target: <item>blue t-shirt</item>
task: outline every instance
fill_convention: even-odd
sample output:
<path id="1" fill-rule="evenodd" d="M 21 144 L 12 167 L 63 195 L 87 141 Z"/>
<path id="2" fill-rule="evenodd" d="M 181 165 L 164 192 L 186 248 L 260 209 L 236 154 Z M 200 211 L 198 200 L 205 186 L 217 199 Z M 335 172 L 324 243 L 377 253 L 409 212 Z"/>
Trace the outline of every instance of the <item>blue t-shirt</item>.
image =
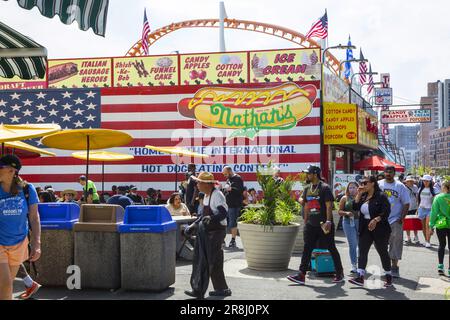
<path id="1" fill-rule="evenodd" d="M 133 201 L 128 197 L 124 195 L 115 195 L 108 199 L 107 204 L 119 205 L 123 207 L 125 209 L 127 206 L 132 205 L 133 205 Z"/>
<path id="2" fill-rule="evenodd" d="M 7 246 L 13 246 L 19 244 L 26 238 L 29 229 L 28 222 L 28 211 L 29 213 L 27 202 L 23 190 L 21 190 L 17 196 L 13 196 L 12 194 L 5 192 L 0 185 L 0 245 Z M 29 184 L 29 197 L 28 202 L 30 206 L 39 203 L 37 192 L 32 184 Z"/>
<path id="3" fill-rule="evenodd" d="M 397 221 L 401 219 L 402 215 L 403 206 L 410 203 L 410 198 L 409 191 L 405 185 L 397 181 L 390 183 L 386 182 L 386 180 L 382 180 L 378 182 L 381 190 L 386 194 L 391 205 L 391 213 L 388 219 L 389 223 L 392 224 Z"/>

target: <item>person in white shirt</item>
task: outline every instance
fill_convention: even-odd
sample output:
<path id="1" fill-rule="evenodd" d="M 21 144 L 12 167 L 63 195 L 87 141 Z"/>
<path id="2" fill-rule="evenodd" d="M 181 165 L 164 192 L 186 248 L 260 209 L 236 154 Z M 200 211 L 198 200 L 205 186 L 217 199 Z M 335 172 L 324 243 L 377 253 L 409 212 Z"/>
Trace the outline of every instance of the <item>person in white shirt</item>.
<path id="1" fill-rule="evenodd" d="M 431 175 L 424 175 L 422 178 L 422 185 L 419 191 L 418 196 L 418 201 L 419 207 L 418 211 L 419 217 L 422 220 L 423 232 L 425 239 L 425 247 L 430 248 L 431 246 L 430 241 L 431 237 L 429 225 L 430 216 L 432 205 L 433 200 L 436 194 L 437 194 L 435 189 L 433 185 L 433 181 Z"/>
<path id="2" fill-rule="evenodd" d="M 405 179 L 404 183 L 407 188 L 409 192 L 410 198 L 410 205 L 408 213 L 408 215 L 415 215 L 417 214 L 418 204 L 418 200 L 417 200 L 419 189 L 416 184 L 416 180 L 414 177 L 409 175 Z M 419 244 L 418 234 L 418 230 L 414 230 L 414 239 L 415 240 L 411 241 L 411 232 L 412 231 L 408 230 L 406 231 L 407 237 L 406 244 L 412 244 L 414 241 L 414 244 Z"/>
<path id="3" fill-rule="evenodd" d="M 209 296 L 231 296 L 232 292 L 228 287 L 225 277 L 223 268 L 224 260 L 223 245 L 226 234 L 228 208 L 226 199 L 224 195 L 219 189 L 215 188 L 216 181 L 212 173 L 206 172 L 201 172 L 198 177 L 193 177 L 197 184 L 199 191 L 204 193 L 203 210 L 202 215 L 184 231 L 187 235 L 191 234 L 193 228 L 198 230 L 194 249 L 193 266 L 190 283 L 193 290 L 186 290 L 185 294 L 199 299 L 203 299 L 208 287 L 210 277 L 215 291 L 209 291 Z"/>
<path id="4" fill-rule="evenodd" d="M 395 177 L 396 170 L 394 166 L 386 166 L 384 170 L 385 179 L 378 182 L 380 188 L 387 196 L 391 205 L 391 212 L 388 219 L 391 228 L 391 232 L 389 244 L 389 254 L 391 258 L 392 266 L 392 275 L 395 279 L 400 277 L 398 262 L 402 259 L 403 245 L 403 220 L 406 216 L 409 210 L 409 206 L 410 198 L 408 190 L 404 184 L 394 179 Z"/>

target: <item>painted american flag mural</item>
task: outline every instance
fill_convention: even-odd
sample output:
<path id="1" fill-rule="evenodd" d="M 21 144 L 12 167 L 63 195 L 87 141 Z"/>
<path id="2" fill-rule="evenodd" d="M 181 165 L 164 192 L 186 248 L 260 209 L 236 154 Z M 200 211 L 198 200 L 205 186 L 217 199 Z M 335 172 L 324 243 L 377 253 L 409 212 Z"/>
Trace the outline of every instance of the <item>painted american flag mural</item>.
<path id="1" fill-rule="evenodd" d="M 256 181 L 256 167 L 259 162 L 266 163 L 271 160 L 280 167 L 283 176 L 290 174 L 296 174 L 311 164 L 320 165 L 320 100 L 315 100 L 312 111 L 291 130 L 262 130 L 254 140 L 243 138 L 229 138 L 231 130 L 203 127 L 195 120 L 183 116 L 178 112 L 177 105 L 182 99 L 191 98 L 201 86 L 173 86 L 169 87 L 135 88 L 116 88 L 28 91 L 13 92 L 5 91 L 0 92 L 0 115 L 5 114 L 0 120 L 6 123 L 41 123 L 37 121 L 54 122 L 60 124 L 62 128 L 101 128 L 122 130 L 134 137 L 133 142 L 126 146 L 108 150 L 135 155 L 135 160 L 124 162 L 105 163 L 105 191 L 110 191 L 113 185 L 136 185 L 141 193 L 150 187 L 161 190 L 165 199 L 175 190 L 175 167 L 177 157 L 145 149 L 145 145 L 162 146 L 179 146 L 198 152 L 211 155 L 209 159 L 179 158 L 178 181 L 183 181 L 187 163 L 193 162 L 197 164 L 197 171 L 211 171 L 219 181 L 225 181 L 221 173 L 224 165 L 231 165 L 244 180 L 246 187 L 260 189 Z M 57 192 L 70 187 L 81 192 L 78 177 L 85 172 L 85 161 L 70 157 L 73 151 L 50 149 L 57 157 L 44 157 L 23 160 L 24 166 L 20 173 L 22 177 L 38 186 L 51 185 Z M 101 190 L 101 162 L 91 162 L 89 172 L 98 189 Z M 259 85 L 240 85 L 246 88 Z M 319 82 L 314 82 L 315 87 L 319 87 Z"/>

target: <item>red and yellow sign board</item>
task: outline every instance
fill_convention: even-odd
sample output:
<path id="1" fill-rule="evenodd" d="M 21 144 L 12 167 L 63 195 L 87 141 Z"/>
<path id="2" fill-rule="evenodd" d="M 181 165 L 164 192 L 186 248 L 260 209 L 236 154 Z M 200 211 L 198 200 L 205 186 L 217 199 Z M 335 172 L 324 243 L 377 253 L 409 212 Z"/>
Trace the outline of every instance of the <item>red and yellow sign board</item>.
<path id="1" fill-rule="evenodd" d="M 318 94 L 316 87 L 312 85 L 300 86 L 294 83 L 287 83 L 277 87 L 248 89 L 244 88 L 206 87 L 199 90 L 195 93 L 194 97 L 181 100 L 178 104 L 178 110 L 183 116 L 194 119 L 203 125 L 211 128 L 232 129 L 237 130 L 228 138 L 239 137 L 247 137 L 252 139 L 262 130 L 285 130 L 295 127 L 299 121 L 308 116 L 312 110 L 313 104 Z"/>
<path id="2" fill-rule="evenodd" d="M 48 84 L 49 88 L 71 88 L 94 87 L 110 87 L 112 83 L 112 77 L 111 58 L 95 58 L 91 59 L 69 60 L 49 60 L 48 64 L 49 68 L 48 73 Z"/>
<path id="3" fill-rule="evenodd" d="M 248 66 L 246 52 L 236 52 L 238 53 L 226 52 L 228 53 L 209 54 L 181 55 L 181 63 L 180 67 L 181 71 L 181 85 L 194 85 L 207 84 L 211 85 L 216 84 L 224 84 L 243 83 L 247 82 Z"/>
<path id="4" fill-rule="evenodd" d="M 357 112 L 357 106 L 353 104 L 324 103 L 324 144 L 329 145 L 352 145 L 358 143 Z"/>
<path id="5" fill-rule="evenodd" d="M 25 80 L 16 76 L 13 78 L 6 78 L 0 77 L 0 90 L 12 90 L 33 89 L 43 89 L 47 88 L 47 83 L 45 78 L 41 79 Z"/>
<path id="6" fill-rule="evenodd" d="M 114 84 L 116 87 L 139 86 L 157 86 L 174 85 L 178 84 L 178 59 L 176 55 L 170 55 L 166 56 L 154 56 L 144 57 L 122 58 L 113 58 L 114 74 Z"/>
<path id="7" fill-rule="evenodd" d="M 320 80 L 321 76 L 320 49 L 303 49 L 301 50 L 290 50 L 264 51 L 250 52 L 250 83 L 273 82 L 300 81 Z"/>
<path id="8" fill-rule="evenodd" d="M 358 107 L 358 144 L 375 149 L 378 148 L 378 120 L 376 116 L 372 115 Z"/>

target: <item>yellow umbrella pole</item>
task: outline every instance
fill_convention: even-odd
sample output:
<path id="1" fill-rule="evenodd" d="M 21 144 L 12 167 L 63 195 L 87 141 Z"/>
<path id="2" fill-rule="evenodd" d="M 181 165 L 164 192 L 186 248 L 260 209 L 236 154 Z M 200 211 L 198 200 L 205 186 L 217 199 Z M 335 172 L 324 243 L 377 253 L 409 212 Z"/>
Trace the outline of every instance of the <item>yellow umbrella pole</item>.
<path id="1" fill-rule="evenodd" d="M 178 177 L 177 176 L 178 172 L 177 170 L 179 159 L 178 161 L 179 156 L 180 155 L 176 154 L 176 158 L 175 173 L 175 191 L 173 192 L 177 192 Z"/>
<path id="2" fill-rule="evenodd" d="M 104 194 L 104 175 L 105 167 L 105 163 L 103 160 L 102 165 L 102 194 Z"/>
<path id="3" fill-rule="evenodd" d="M 89 157 L 90 143 L 90 139 L 89 135 L 86 136 L 87 140 L 87 152 L 86 175 L 86 185 L 84 189 L 84 198 L 86 204 L 87 202 L 88 190 L 89 172 Z"/>

